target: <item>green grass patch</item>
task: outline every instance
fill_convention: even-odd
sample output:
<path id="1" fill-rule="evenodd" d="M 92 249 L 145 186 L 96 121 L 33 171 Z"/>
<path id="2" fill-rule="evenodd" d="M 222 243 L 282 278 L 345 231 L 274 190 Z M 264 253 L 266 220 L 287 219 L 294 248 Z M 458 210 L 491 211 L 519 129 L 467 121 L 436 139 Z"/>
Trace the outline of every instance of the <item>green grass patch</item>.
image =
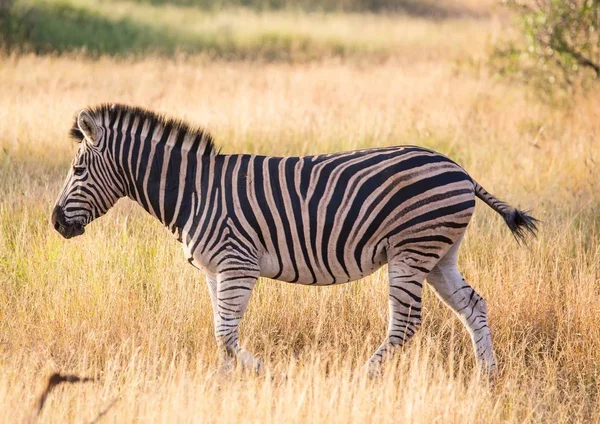
<path id="1" fill-rule="evenodd" d="M 10 50 L 31 51 L 38 54 L 76 52 L 83 52 L 90 56 L 109 55 L 141 56 L 151 54 L 171 56 L 178 54 L 204 54 L 210 57 L 227 59 L 304 61 L 334 56 L 341 57 L 370 55 L 380 57 L 387 56 L 391 51 L 389 43 L 359 36 L 345 37 L 357 23 L 356 15 L 348 20 L 343 16 L 320 14 L 309 16 L 303 13 L 285 12 L 259 13 L 248 10 L 208 11 L 189 6 L 158 5 L 130 2 L 119 2 L 54 0 L 38 1 L 21 0 L 14 3 L 10 9 L 2 12 L 2 44 Z"/>

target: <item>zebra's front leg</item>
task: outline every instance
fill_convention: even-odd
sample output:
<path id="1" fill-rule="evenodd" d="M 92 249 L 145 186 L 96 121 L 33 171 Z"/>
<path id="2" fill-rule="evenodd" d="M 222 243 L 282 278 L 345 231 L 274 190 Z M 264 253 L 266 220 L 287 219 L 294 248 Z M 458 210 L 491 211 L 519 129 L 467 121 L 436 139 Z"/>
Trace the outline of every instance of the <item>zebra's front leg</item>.
<path id="1" fill-rule="evenodd" d="M 222 355 L 234 358 L 245 368 L 258 372 L 262 372 L 262 362 L 241 346 L 239 342 L 239 334 L 238 330 L 240 322 L 247 308 L 253 288 L 258 277 L 258 273 L 253 272 L 234 270 L 219 273 L 217 277 L 216 294 L 215 335 L 218 347 Z"/>
<path id="2" fill-rule="evenodd" d="M 213 320 L 215 332 L 217 327 L 218 320 L 217 307 L 217 282 L 216 278 L 206 275 L 206 282 L 208 287 L 213 313 Z M 229 374 L 233 370 L 234 364 L 234 360 L 232 356 L 226 352 L 226 350 L 219 348 L 219 373 L 223 375 Z"/>

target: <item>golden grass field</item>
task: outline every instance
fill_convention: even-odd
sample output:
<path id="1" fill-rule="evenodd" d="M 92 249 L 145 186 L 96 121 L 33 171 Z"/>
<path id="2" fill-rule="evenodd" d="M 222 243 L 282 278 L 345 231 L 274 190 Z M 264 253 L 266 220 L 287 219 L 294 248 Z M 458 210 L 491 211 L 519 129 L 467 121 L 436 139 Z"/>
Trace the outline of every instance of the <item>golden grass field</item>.
<path id="1" fill-rule="evenodd" d="M 600 422 L 600 91 L 590 92 L 557 104 L 542 103 L 526 87 L 491 77 L 484 60 L 490 44 L 504 33 L 507 21 L 490 16 L 438 22 L 404 17 L 380 18 L 406 25 L 412 37 L 404 42 L 400 30 L 387 57 L 379 61 L 323 59 L 300 63 L 208 60 L 204 58 L 87 58 L 83 55 L 0 55 L 0 423 L 33 420 L 36 400 L 53 371 L 96 378 L 95 382 L 60 386 L 51 393 L 38 419 L 42 422 L 177 422 L 266 423 L 367 422 L 456 423 Z M 463 274 L 488 303 L 499 368 L 494 387 L 476 375 L 470 339 L 457 318 L 426 289 L 423 328 L 376 380 L 368 381 L 363 365 L 383 338 L 387 319 L 387 277 L 385 268 L 364 280 L 332 288 L 313 288 L 260 280 L 241 328 L 242 343 L 265 360 L 269 374 L 262 378 L 237 371 L 229 377 L 216 376 L 217 357 L 212 332 L 212 314 L 203 276 L 185 262 L 180 246 L 161 226 L 130 201 L 122 200 L 109 214 L 90 225 L 84 236 L 66 242 L 49 225 L 51 209 L 76 148 L 67 136 L 74 112 L 83 107 L 107 100 L 146 106 L 209 128 L 225 153 L 246 152 L 274 155 L 298 155 L 398 144 L 419 144 L 443 152 L 462 164 L 484 187 L 501 198 L 531 211 L 541 221 L 539 237 L 523 247 L 517 244 L 499 216 L 479 201 L 458 261 Z M 378 25 L 374 14 L 369 25 Z"/>

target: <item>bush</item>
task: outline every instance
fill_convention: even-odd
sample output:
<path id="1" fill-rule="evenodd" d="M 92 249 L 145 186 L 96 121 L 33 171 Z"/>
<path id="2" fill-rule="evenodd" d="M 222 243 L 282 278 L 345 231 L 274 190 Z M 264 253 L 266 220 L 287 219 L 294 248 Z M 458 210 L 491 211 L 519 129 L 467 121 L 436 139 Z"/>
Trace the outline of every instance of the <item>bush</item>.
<path id="1" fill-rule="evenodd" d="M 537 0 L 533 2 L 523 3 L 516 0 L 508 0 L 504 2 L 512 11 L 517 11 L 521 38 L 506 43 L 496 49 L 494 56 L 497 66 L 502 74 L 518 75 L 550 94 L 560 89 L 570 92 L 578 88 L 587 87 L 592 82 L 600 80 L 600 0 Z"/>

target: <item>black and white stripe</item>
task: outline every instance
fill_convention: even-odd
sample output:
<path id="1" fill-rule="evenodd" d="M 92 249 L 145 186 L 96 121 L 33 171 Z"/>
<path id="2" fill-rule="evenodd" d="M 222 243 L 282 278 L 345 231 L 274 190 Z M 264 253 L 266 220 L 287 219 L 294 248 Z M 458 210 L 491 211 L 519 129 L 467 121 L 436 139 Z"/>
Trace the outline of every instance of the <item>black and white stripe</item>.
<path id="1" fill-rule="evenodd" d="M 459 166 L 440 153 L 414 146 L 400 146 L 305 157 L 277 157 L 218 154 L 210 135 L 203 131 L 139 108 L 107 104 L 80 112 L 71 133 L 82 142 L 52 216 L 56 229 L 67 238 L 81 234 L 88 223 L 102 215 L 121 197 L 128 196 L 159 220 L 182 242 L 188 262 L 205 272 L 213 305 L 216 337 L 227 366 L 234 357 L 247 367 L 260 368 L 260 362 L 238 344 L 238 325 L 247 306 L 253 286 L 259 276 L 308 285 L 334 284 L 357 280 L 388 264 L 390 282 L 388 335 L 369 362 L 370 373 L 377 373 L 384 358 L 413 335 L 421 323 L 421 292 L 425 277 L 438 295 L 457 313 L 471 334 L 478 359 L 490 371 L 495 365 L 485 302 L 464 280 L 456 268 L 456 253 L 479 197 L 503 216 L 513 233 L 519 238 L 536 231 L 535 219 L 490 195 Z"/>

